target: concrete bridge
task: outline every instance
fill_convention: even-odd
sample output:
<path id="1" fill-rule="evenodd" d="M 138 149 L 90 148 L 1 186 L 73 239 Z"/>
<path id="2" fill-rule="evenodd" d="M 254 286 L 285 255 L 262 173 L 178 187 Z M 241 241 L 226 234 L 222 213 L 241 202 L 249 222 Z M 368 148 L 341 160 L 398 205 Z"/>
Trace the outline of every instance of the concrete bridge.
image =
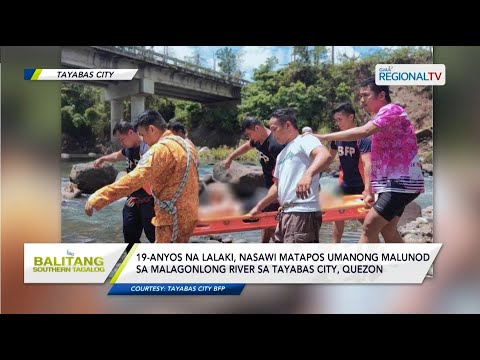
<path id="1" fill-rule="evenodd" d="M 123 99 L 131 98 L 131 119 L 134 119 L 145 110 L 145 97 L 154 94 L 159 96 L 193 101 L 208 104 L 240 103 L 240 89 L 247 81 L 227 75 L 143 48 L 136 46 L 121 47 L 117 46 L 66 46 L 62 48 L 61 60 L 63 68 L 90 68 L 119 69 L 124 68 L 139 69 L 133 80 L 129 81 L 84 81 L 85 84 L 100 86 L 105 88 L 105 100 L 111 102 L 111 128 L 122 118 L 123 108 Z"/>

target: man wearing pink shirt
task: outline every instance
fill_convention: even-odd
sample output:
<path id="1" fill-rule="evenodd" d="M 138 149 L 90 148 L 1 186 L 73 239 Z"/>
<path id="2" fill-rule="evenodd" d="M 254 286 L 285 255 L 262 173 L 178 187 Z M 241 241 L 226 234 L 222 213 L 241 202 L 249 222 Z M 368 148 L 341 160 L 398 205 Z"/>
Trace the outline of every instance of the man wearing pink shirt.
<path id="1" fill-rule="evenodd" d="M 365 110 L 373 114 L 373 118 L 365 125 L 338 132 L 325 135 L 315 135 L 322 141 L 348 140 L 352 141 L 372 136 L 371 149 L 371 191 L 378 194 L 378 198 L 364 221 L 362 232 L 359 243 L 378 242 L 380 232 L 386 242 L 400 243 L 404 241 L 397 230 L 398 222 L 407 204 L 414 200 L 418 195 L 424 191 L 424 181 L 418 154 L 415 130 L 404 109 L 398 105 L 391 103 L 390 95 L 388 86 L 379 86 L 375 84 L 375 78 L 371 77 L 360 84 L 360 101 Z M 372 205 L 374 201 L 373 194 L 367 194 L 363 201 L 368 205 Z"/>

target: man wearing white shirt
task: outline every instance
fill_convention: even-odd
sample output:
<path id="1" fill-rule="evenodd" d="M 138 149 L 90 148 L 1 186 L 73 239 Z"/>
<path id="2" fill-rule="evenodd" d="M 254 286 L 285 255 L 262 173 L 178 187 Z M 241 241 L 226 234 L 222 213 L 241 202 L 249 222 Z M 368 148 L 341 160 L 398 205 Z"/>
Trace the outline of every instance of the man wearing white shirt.
<path id="1" fill-rule="evenodd" d="M 250 211 L 250 215 L 255 215 L 278 198 L 281 207 L 279 211 L 279 221 L 275 235 L 275 242 L 298 243 L 319 242 L 319 232 L 322 220 L 318 193 L 319 173 L 328 166 L 331 156 L 327 148 L 321 144 L 319 140 L 311 134 L 301 137 L 298 130 L 296 116 L 293 110 L 288 108 L 275 111 L 271 116 L 269 123 L 270 129 L 276 141 L 287 146 L 278 154 L 274 177 L 274 183 L 264 198 Z"/>

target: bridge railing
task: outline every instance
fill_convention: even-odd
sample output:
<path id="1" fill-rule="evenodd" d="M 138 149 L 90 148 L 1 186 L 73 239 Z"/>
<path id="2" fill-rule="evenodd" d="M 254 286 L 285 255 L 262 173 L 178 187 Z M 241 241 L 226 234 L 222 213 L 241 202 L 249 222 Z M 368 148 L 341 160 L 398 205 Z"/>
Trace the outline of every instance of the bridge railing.
<path id="1" fill-rule="evenodd" d="M 145 60 L 167 64 L 183 68 L 202 75 L 206 75 L 222 79 L 228 82 L 241 86 L 247 84 L 249 81 L 236 77 L 230 76 L 220 72 L 195 64 L 169 56 L 141 46 L 111 46 L 107 47 L 100 47 L 106 49 L 110 48 L 116 51 L 132 56 L 132 55 L 142 60 Z"/>

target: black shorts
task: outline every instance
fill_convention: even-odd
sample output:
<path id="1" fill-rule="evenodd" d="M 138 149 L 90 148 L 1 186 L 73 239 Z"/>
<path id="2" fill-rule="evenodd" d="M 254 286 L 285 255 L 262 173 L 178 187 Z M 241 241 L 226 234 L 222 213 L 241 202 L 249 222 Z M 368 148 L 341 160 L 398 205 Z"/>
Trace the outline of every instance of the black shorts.
<path id="1" fill-rule="evenodd" d="M 375 203 L 374 207 L 375 211 L 387 221 L 391 221 L 394 217 L 402 215 L 407 205 L 420 195 L 419 193 L 409 193 L 387 192 L 379 193 L 378 199 Z"/>
<path id="2" fill-rule="evenodd" d="M 340 194 L 345 195 L 351 195 L 362 194 L 364 190 L 364 186 L 346 187 L 341 186 L 340 189 Z"/>

